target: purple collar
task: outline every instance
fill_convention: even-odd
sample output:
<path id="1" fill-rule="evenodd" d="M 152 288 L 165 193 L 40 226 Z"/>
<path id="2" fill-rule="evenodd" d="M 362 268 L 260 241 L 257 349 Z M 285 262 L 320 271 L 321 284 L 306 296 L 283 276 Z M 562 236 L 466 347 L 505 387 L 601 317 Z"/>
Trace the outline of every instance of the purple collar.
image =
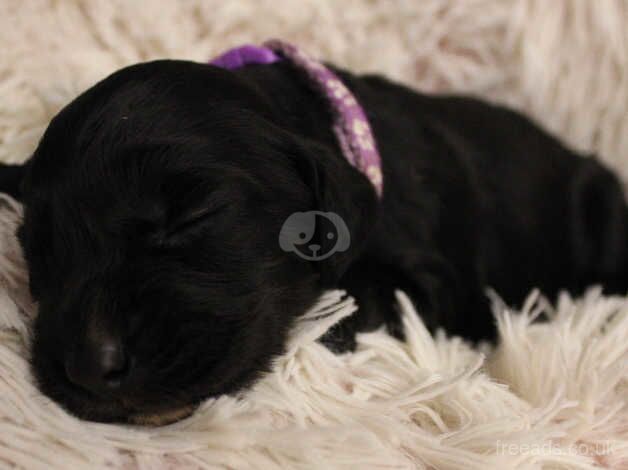
<path id="1" fill-rule="evenodd" d="M 283 59 L 288 61 L 297 68 L 304 72 L 314 88 L 324 96 L 329 105 L 334 117 L 333 129 L 336 135 L 343 153 L 348 162 L 366 176 L 375 188 L 377 194 L 381 197 L 383 188 L 381 161 L 370 125 L 363 109 L 354 96 L 335 73 L 294 46 L 279 40 L 272 40 L 264 43 L 262 47 L 251 45 L 245 45 L 229 50 L 211 61 L 212 65 L 231 70 L 251 64 L 270 64 Z"/>

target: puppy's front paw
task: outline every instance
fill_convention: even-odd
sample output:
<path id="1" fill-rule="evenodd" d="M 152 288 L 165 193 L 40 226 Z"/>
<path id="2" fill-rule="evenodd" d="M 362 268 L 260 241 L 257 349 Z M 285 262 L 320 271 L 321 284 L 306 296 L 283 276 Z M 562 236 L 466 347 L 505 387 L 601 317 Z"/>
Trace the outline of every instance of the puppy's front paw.
<path id="1" fill-rule="evenodd" d="M 346 352 L 353 352 L 356 348 L 356 341 L 355 337 L 356 333 L 355 329 L 348 324 L 347 325 L 346 319 L 335 325 L 326 332 L 325 335 L 320 338 L 320 342 L 331 351 L 338 354 Z"/>

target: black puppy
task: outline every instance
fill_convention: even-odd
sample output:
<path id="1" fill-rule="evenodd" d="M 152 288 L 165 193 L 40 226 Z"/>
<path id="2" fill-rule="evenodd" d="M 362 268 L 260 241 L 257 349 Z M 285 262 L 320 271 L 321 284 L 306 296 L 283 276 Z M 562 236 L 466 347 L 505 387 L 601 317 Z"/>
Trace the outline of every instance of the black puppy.
<path id="1" fill-rule="evenodd" d="M 344 159 L 334 134 L 329 109 L 296 69 L 283 62 L 228 71 L 208 65 L 181 61 L 158 61 L 124 68 L 75 99 L 52 120 L 31 160 L 23 167 L 5 167 L 0 174 L 0 183 L 25 204 L 25 218 L 18 234 L 27 260 L 33 297 L 39 302 L 32 354 L 33 370 L 42 391 L 82 418 L 106 421 L 160 422 L 178 418 L 206 397 L 241 390 L 269 366 L 270 359 L 281 352 L 292 322 L 327 288 L 345 288 L 356 298 L 361 310 L 329 333 L 325 343 L 338 350 L 351 348 L 355 332 L 386 324 L 395 332 L 399 323 L 393 308 L 393 291 L 401 287 L 412 297 L 427 324 L 473 340 L 494 337 L 494 328 L 484 291 L 490 285 L 510 303 L 519 303 L 533 286 L 552 296 L 561 288 L 577 293 L 589 284 L 602 283 L 611 293 L 628 287 L 628 214 L 617 178 L 591 158 L 579 157 L 517 113 L 469 98 L 422 95 L 381 78 L 337 72 L 367 112 L 383 159 L 384 193 L 380 201 L 368 180 Z M 346 226 L 351 242 L 324 259 L 310 260 L 279 244 L 283 224 L 294 214 L 312 211 L 337 214 Z M 325 229 L 308 234 L 313 245 L 325 247 Z"/>

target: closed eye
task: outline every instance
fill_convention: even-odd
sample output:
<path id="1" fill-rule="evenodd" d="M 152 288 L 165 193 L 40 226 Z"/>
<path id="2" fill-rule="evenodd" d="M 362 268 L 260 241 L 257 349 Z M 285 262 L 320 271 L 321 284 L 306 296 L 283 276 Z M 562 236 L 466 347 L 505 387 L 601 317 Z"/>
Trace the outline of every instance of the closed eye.
<path id="1" fill-rule="evenodd" d="M 203 207 L 203 208 L 196 209 L 187 213 L 182 217 L 175 221 L 173 225 L 166 231 L 166 237 L 169 237 L 179 233 L 187 231 L 204 222 L 212 215 L 217 212 L 218 208 Z"/>
<path id="2" fill-rule="evenodd" d="M 202 232 L 202 229 L 206 227 L 211 218 L 227 206 L 226 203 L 218 206 L 216 205 L 207 206 L 185 211 L 177 217 L 174 217 L 170 223 L 167 223 L 165 227 L 151 237 L 153 244 L 164 247 L 171 246 L 176 246 L 193 238 Z"/>

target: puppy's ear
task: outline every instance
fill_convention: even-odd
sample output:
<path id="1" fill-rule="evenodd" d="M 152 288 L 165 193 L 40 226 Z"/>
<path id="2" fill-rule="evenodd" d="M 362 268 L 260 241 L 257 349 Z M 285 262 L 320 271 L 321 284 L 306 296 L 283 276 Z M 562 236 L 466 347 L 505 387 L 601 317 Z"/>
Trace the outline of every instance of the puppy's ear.
<path id="1" fill-rule="evenodd" d="M 333 221 L 336 215 L 344 222 L 349 233 L 348 248 L 344 251 L 337 251 L 324 260 L 314 261 L 324 287 L 334 287 L 353 261 L 359 256 L 368 242 L 369 234 L 373 232 L 378 204 L 377 196 L 372 185 L 366 177 L 356 169 L 340 154 L 318 143 L 300 140 L 297 144 L 296 164 L 303 179 L 313 193 L 316 206 L 312 210 L 335 214 L 329 220 Z M 329 242 L 323 239 L 314 241 L 323 247 Z M 316 235 L 323 237 L 322 233 Z"/>

